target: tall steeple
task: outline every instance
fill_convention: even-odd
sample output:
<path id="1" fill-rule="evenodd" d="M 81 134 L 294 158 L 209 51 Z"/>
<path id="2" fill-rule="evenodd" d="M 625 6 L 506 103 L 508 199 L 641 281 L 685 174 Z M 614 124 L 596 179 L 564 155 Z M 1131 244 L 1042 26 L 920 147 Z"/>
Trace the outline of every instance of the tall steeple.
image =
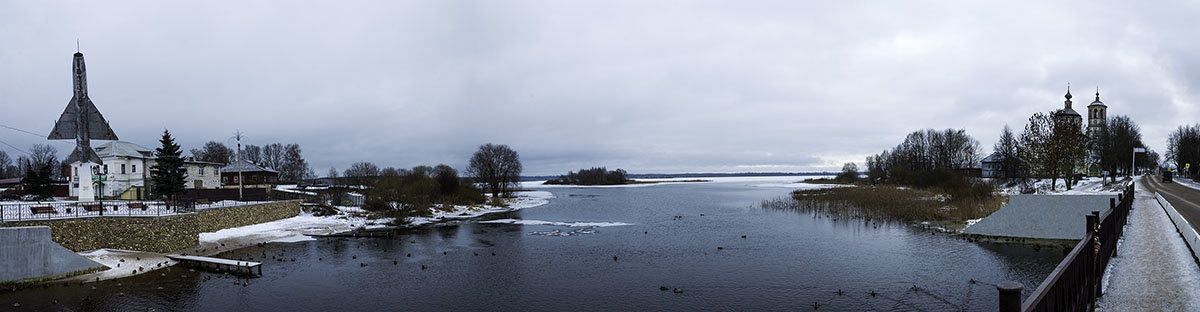
<path id="1" fill-rule="evenodd" d="M 1064 110 L 1070 110 L 1072 107 L 1072 96 L 1070 92 L 1070 86 L 1068 82 L 1067 91 L 1064 97 L 1065 97 L 1064 106 Z"/>

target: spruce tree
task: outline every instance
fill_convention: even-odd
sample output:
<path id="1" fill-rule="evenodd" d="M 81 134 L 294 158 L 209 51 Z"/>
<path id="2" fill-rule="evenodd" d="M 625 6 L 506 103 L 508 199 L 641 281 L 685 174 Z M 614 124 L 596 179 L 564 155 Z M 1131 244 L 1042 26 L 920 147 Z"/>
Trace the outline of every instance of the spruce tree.
<path id="1" fill-rule="evenodd" d="M 153 190 L 155 194 L 165 199 L 174 199 L 177 194 L 183 192 L 186 178 L 186 172 L 184 166 L 184 160 L 181 156 L 181 149 L 179 145 L 175 143 L 169 132 L 170 131 L 164 130 L 164 134 L 160 140 L 161 146 L 155 150 L 156 163 L 151 169 L 151 179 L 154 185 Z"/>
<path id="2" fill-rule="evenodd" d="M 53 193 L 53 189 L 51 185 L 51 169 L 50 165 L 45 165 L 38 168 L 34 168 L 30 165 L 26 165 L 26 174 L 22 182 L 26 194 L 31 195 L 39 199 L 43 199 L 51 197 Z"/>

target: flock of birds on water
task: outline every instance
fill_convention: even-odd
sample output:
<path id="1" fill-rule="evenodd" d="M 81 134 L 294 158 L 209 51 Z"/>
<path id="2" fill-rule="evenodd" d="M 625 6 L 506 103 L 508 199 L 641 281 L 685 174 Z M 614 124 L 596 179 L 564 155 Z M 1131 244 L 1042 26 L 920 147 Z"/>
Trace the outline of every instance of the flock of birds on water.
<path id="1" fill-rule="evenodd" d="M 250 279 L 240 277 L 227 270 L 219 273 L 203 275 L 200 281 L 204 283 L 217 279 L 234 279 L 233 284 L 248 288 Z M 278 253 L 269 255 L 270 259 L 279 262 L 297 262 L 296 257 L 286 257 L 287 249 L 282 247 Z M 172 272 L 169 261 L 155 262 L 155 269 L 162 268 L 166 272 L 160 273 L 160 277 L 168 277 L 168 273 Z M 683 289 L 676 287 L 660 286 L 659 290 L 664 292 L 669 291 L 674 294 L 680 294 L 685 293 Z M 101 279 L 97 277 L 91 284 L 90 290 L 98 290 L 101 284 Z M 195 269 L 190 268 L 178 277 L 182 278 L 189 278 L 189 273 L 198 275 Z M 145 272 L 145 267 L 140 266 L 131 270 L 131 275 L 136 275 L 140 272 Z M 266 261 L 268 257 L 266 249 L 259 251 L 259 259 Z M 256 257 L 250 256 L 238 257 L 237 261 L 255 261 Z M 264 248 L 268 247 L 268 241 L 254 244 L 255 247 Z M 914 284 L 909 290 L 916 293 L 924 290 Z M 844 296 L 846 292 L 838 288 L 834 293 L 837 297 Z M 818 302 L 813 302 L 812 306 L 813 310 L 819 310 L 822 305 Z M 872 290 L 867 294 L 871 297 L 881 296 L 878 292 Z M 119 289 L 125 286 L 120 281 L 112 285 Z M 358 262 L 359 267 L 367 267 L 371 264 L 366 262 Z M 685 216 L 675 215 L 672 220 L 682 220 Z M 420 270 L 429 270 L 428 266 L 420 263 Z M 14 302 L 12 308 L 21 308 L 20 302 Z M 611 259 L 617 263 L 620 258 L 614 254 Z M 116 267 L 120 267 L 126 261 L 121 258 Z M 89 295 L 81 299 L 86 303 L 91 299 Z M 52 283 L 44 283 L 42 288 L 49 288 Z M 125 297 L 125 292 L 118 292 L 116 296 Z M 473 256 L 480 256 L 479 251 L 472 251 Z M 80 280 L 77 285 L 84 286 L 86 281 Z M 70 287 L 72 283 L 64 282 L 63 287 Z M 326 244 L 333 244 L 336 240 L 326 240 Z M 717 245 L 716 250 L 721 251 L 726 248 Z M 749 235 L 743 234 L 739 237 L 746 240 Z M 362 247 L 363 243 L 359 242 L 355 247 L 357 249 Z M 197 250 L 202 253 L 207 251 L 207 247 Z M 399 265 L 399 260 L 392 260 L 393 265 Z M 357 260 L 357 254 L 352 254 L 351 259 Z M 157 286 L 156 290 L 165 290 L 163 286 Z M 449 251 L 442 251 L 443 256 L 449 255 Z M 408 259 L 413 256 L 410 252 L 405 255 Z M 971 279 L 970 284 L 975 285 L 977 280 Z M 316 261 L 324 261 L 323 257 L 318 257 Z M 51 302 L 57 306 L 58 302 L 56 299 Z M 380 244 L 375 242 L 374 247 L 379 248 Z M 385 247 L 381 250 L 385 253 L 389 250 Z M 491 256 L 497 256 L 496 252 L 491 252 Z M 648 231 L 644 231 L 643 235 L 649 235 Z M 416 245 L 415 239 L 409 242 Z M 13 287 L 12 291 L 17 292 L 17 288 Z M 220 247 L 227 247 L 222 242 Z M 135 257 L 139 262 L 141 257 Z"/>

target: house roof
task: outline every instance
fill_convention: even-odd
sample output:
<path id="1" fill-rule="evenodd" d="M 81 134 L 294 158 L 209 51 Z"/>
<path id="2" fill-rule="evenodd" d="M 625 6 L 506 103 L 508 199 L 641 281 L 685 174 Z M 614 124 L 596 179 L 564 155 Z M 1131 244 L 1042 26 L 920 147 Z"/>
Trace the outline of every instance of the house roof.
<path id="1" fill-rule="evenodd" d="M 1057 113 L 1060 115 L 1066 115 L 1081 116 L 1080 114 L 1071 108 L 1066 108 L 1059 110 Z"/>
<path id="2" fill-rule="evenodd" d="M 243 159 L 243 160 L 232 163 L 222 168 L 220 172 L 224 173 L 251 172 L 263 172 L 278 173 L 278 171 L 258 165 Z"/>
<path id="3" fill-rule="evenodd" d="M 189 157 L 184 160 L 184 163 L 189 164 L 211 165 L 220 166 L 224 166 L 224 164 L 213 162 L 199 160 L 195 160 L 194 158 Z"/>
<path id="4" fill-rule="evenodd" d="M 106 157 L 120 157 L 143 158 L 153 158 L 153 151 L 150 149 L 130 142 L 122 141 L 112 141 L 104 144 L 93 149 L 97 155 L 103 158 Z"/>
<path id="5" fill-rule="evenodd" d="M 23 178 L 16 178 L 0 179 L 0 185 L 14 184 L 19 184 L 22 179 Z"/>
<path id="6" fill-rule="evenodd" d="M 999 162 L 1001 161 L 1001 155 L 997 152 L 993 152 L 993 153 L 986 157 L 981 160 L 982 163 Z"/>

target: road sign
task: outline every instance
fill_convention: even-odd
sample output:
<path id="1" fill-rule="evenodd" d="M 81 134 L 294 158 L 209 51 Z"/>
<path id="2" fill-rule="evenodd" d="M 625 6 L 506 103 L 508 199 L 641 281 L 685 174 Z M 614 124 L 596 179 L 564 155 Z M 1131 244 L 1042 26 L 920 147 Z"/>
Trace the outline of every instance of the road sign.
<path id="1" fill-rule="evenodd" d="M 1134 151 L 1136 153 L 1141 153 L 1146 152 L 1146 149 L 1144 148 L 1135 148 Z"/>
<path id="2" fill-rule="evenodd" d="M 99 176 L 92 176 L 92 181 L 95 182 L 106 182 L 107 180 L 107 176 L 101 175 Z"/>

